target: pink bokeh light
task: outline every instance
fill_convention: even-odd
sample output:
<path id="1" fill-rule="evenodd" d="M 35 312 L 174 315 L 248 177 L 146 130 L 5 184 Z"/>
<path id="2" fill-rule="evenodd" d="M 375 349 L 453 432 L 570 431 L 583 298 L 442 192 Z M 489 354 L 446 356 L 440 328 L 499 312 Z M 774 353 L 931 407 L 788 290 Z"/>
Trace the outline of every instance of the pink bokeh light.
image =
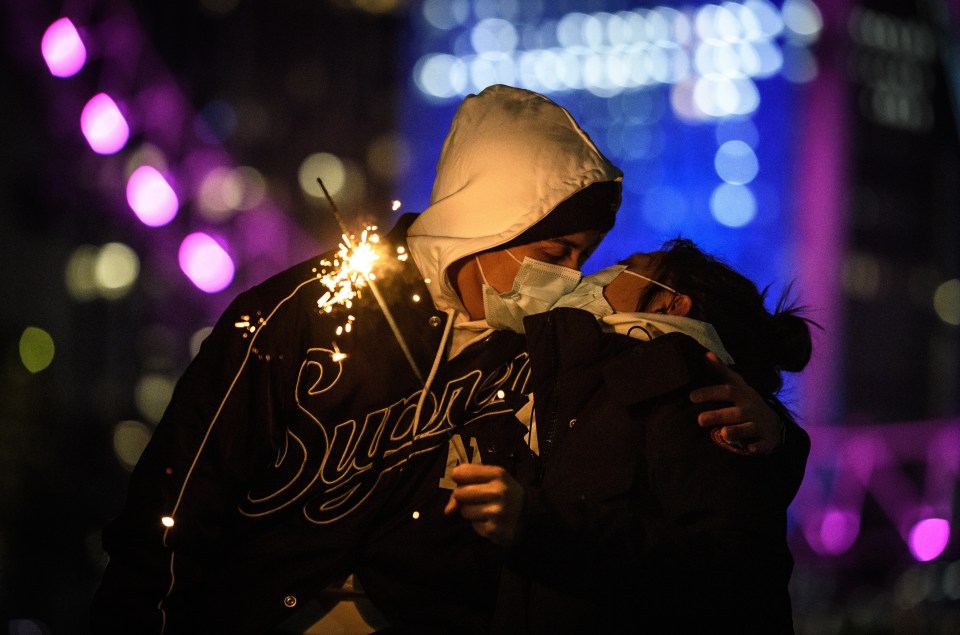
<path id="1" fill-rule="evenodd" d="M 224 248 L 213 237 L 201 232 L 196 232 L 187 236 L 181 244 L 179 252 L 179 262 L 181 269 L 194 285 L 206 293 L 215 293 L 224 289 L 232 282 L 235 270 L 233 261 Z"/>
<path id="2" fill-rule="evenodd" d="M 947 520 L 940 518 L 927 518 L 916 523 L 910 530 L 908 542 L 911 553 L 918 561 L 925 562 L 932 560 L 942 554 L 947 545 L 950 535 L 950 524 Z"/>
<path id="3" fill-rule="evenodd" d="M 847 551 L 855 542 L 860 530 L 860 518 L 858 514 L 851 511 L 835 509 L 829 509 L 824 512 L 819 528 L 819 548 L 816 550 L 828 555 L 838 555 Z"/>
<path id="4" fill-rule="evenodd" d="M 64 17 L 52 23 L 44 33 L 41 43 L 41 53 L 52 75 L 59 77 L 69 77 L 74 75 L 82 69 L 86 61 L 86 49 L 75 26 L 68 18 Z"/>
<path id="5" fill-rule="evenodd" d="M 167 224 L 176 216 L 179 206 L 179 202 L 175 192 L 160 172 L 150 166 L 141 166 L 134 171 L 127 182 L 126 195 L 128 203 L 139 219 L 148 226 L 157 227 Z"/>
<path id="6" fill-rule="evenodd" d="M 117 105 L 107 94 L 99 93 L 88 101 L 81 114 L 81 129 L 90 146 L 96 153 L 106 155 L 113 154 L 123 148 L 129 137 L 129 127 Z"/>

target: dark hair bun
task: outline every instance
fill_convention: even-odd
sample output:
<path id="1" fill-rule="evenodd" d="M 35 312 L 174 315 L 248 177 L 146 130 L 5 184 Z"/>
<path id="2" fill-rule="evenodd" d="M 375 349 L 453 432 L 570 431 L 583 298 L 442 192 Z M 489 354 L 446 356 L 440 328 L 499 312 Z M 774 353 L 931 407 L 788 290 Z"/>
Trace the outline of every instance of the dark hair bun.
<path id="1" fill-rule="evenodd" d="M 773 315 L 773 336 L 771 342 L 775 364 L 781 369 L 792 372 L 799 372 L 806 366 L 810 359 L 812 351 L 812 342 L 808 320 L 801 317 L 793 310 L 784 310 Z"/>

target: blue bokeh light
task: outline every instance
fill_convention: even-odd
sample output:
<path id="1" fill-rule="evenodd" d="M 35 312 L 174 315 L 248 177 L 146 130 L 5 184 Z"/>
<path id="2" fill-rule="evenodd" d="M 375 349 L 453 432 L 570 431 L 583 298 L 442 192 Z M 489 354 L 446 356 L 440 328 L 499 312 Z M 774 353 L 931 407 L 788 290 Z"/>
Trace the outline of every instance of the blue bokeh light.
<path id="1" fill-rule="evenodd" d="M 783 50 L 789 43 L 781 6 L 766 0 L 667 6 L 621 10 L 621 3 L 612 0 L 591 4 L 592 12 L 564 11 L 564 5 L 533 3 L 522 11 L 507 11 L 511 3 L 453 3 L 447 8 L 425 1 L 421 17 L 413 19 L 406 51 L 411 84 L 400 124 L 417 164 L 425 167 L 417 177 L 402 182 L 398 194 L 408 211 L 427 207 L 439 149 L 460 99 L 493 83 L 507 83 L 543 93 L 567 108 L 600 148 L 625 174 L 623 203 L 616 225 L 584 269 L 590 273 L 634 251 L 656 249 L 662 242 L 682 234 L 731 263 L 775 296 L 795 277 L 790 242 L 793 207 L 791 160 L 794 138 L 790 132 L 796 87 L 783 73 Z"/>

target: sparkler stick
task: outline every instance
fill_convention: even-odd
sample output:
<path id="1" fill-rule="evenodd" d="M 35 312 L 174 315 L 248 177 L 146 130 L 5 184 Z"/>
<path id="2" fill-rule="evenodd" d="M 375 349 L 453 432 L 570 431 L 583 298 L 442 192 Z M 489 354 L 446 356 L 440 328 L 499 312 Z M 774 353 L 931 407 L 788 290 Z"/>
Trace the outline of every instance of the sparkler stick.
<path id="1" fill-rule="evenodd" d="M 374 279 L 365 276 L 365 281 L 369 286 L 397 341 L 411 368 L 421 384 L 424 380 L 402 335 L 385 301 L 380 293 Z M 337 206 L 319 176 L 317 181 L 329 203 L 332 211 L 340 229 L 347 247 L 352 249 L 354 246 L 345 222 Z"/>
<path id="2" fill-rule="evenodd" d="M 348 247 L 352 247 L 347 226 L 337 206 L 323 183 L 322 179 L 318 177 L 317 180 L 319 185 L 330 205 L 334 217 L 337 222 L 341 232 L 348 244 Z"/>

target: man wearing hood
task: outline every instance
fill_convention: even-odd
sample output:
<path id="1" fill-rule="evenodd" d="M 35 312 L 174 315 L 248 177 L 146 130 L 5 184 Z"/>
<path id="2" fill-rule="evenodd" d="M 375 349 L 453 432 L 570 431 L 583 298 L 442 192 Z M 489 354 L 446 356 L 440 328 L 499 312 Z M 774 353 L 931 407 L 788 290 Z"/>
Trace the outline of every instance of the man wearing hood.
<path id="1" fill-rule="evenodd" d="M 529 405 L 529 366 L 522 336 L 507 329 L 525 315 L 544 309 L 579 282 L 579 267 L 612 225 L 620 200 L 621 171 L 609 162 L 565 110 L 540 94 L 505 86 L 493 86 L 462 101 L 442 150 L 430 205 L 420 216 L 405 215 L 385 239 L 372 271 L 379 293 L 361 293 L 350 306 L 318 307 L 333 254 L 303 262 L 240 294 L 228 307 L 178 383 L 169 406 L 131 476 L 127 503 L 102 534 L 110 560 L 92 608 L 95 633 L 302 633 L 329 611 L 346 579 L 356 579 L 379 612 L 365 617 L 413 632 L 484 632 L 490 624 L 501 550 L 457 514 L 443 514 L 454 484 L 449 472 L 459 461 L 513 467 L 525 458 L 524 427 L 515 415 Z"/>

